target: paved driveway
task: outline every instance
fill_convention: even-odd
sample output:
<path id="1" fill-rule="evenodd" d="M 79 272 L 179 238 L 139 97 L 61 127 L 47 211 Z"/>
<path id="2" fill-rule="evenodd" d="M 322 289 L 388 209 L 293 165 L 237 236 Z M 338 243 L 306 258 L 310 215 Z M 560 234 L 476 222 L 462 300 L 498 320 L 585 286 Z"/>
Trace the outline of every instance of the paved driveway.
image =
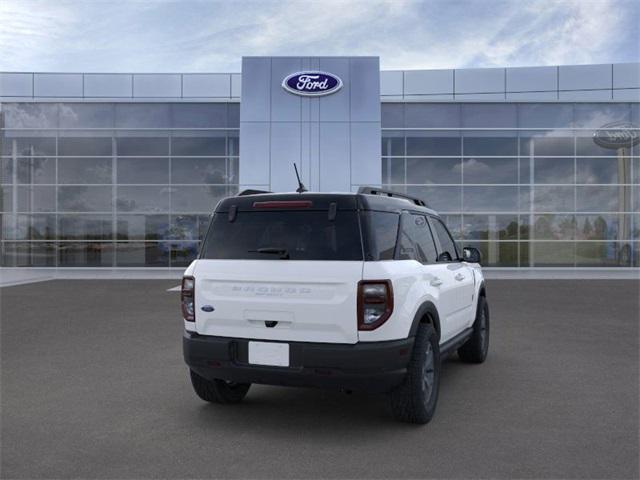
<path id="1" fill-rule="evenodd" d="M 393 422 L 383 396 L 348 395 L 325 391 L 254 386 L 242 406 L 215 406 L 202 403 L 192 392 L 181 357 L 181 328 L 177 293 L 164 291 L 176 281 L 53 281 L 1 289 L 1 478 L 184 478 L 225 477 L 282 478 L 320 477 L 401 478 L 435 477 L 442 478 L 638 478 L 639 336 L 638 281 L 489 281 L 488 291 L 492 314 L 492 344 L 488 362 L 479 366 L 462 365 L 455 357 L 445 363 L 438 410 L 433 421 L 425 428 Z"/>

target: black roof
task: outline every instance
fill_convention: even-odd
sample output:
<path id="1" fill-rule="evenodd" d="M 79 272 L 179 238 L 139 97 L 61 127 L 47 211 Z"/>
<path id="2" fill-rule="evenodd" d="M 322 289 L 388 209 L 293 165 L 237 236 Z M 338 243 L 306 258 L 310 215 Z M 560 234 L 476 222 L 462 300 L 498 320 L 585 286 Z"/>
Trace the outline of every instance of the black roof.
<path id="1" fill-rule="evenodd" d="M 219 212 L 228 212 L 233 205 L 239 211 L 247 211 L 254 210 L 254 203 L 259 202 L 282 201 L 308 201 L 312 202 L 311 210 L 328 210 L 331 203 L 336 203 L 337 210 L 368 210 L 398 212 L 407 210 L 426 213 L 432 215 L 438 215 L 436 212 L 409 199 L 401 197 L 391 197 L 379 194 L 359 193 L 321 193 L 315 192 L 293 193 L 252 193 L 226 198 L 220 201 L 214 211 Z M 284 205 L 283 210 L 289 209 Z"/>

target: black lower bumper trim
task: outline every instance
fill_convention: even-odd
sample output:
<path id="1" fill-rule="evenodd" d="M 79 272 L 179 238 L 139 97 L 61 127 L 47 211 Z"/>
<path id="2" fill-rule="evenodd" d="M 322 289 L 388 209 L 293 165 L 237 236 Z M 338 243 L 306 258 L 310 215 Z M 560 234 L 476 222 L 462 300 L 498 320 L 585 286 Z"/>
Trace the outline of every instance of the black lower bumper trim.
<path id="1" fill-rule="evenodd" d="M 377 342 L 364 342 L 351 345 L 341 344 L 289 342 L 290 367 L 275 367 L 248 364 L 248 339 L 208 336 L 199 335 L 191 332 L 185 332 L 183 339 L 184 362 L 195 372 L 207 379 L 221 379 L 242 383 L 295 386 L 311 386 L 347 390 L 373 392 L 386 392 L 397 386 L 403 381 L 413 345 L 414 338 L 393 341 Z"/>

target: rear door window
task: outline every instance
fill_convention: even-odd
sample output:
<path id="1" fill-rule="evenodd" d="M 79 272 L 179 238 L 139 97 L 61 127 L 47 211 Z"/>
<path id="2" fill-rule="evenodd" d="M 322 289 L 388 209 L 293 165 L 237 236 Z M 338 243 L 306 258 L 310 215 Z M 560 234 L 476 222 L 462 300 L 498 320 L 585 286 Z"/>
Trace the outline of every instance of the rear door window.
<path id="1" fill-rule="evenodd" d="M 406 213 L 402 215 L 402 224 L 399 242 L 399 246 L 398 259 L 403 260 L 413 259 L 423 263 L 433 263 L 436 259 L 436 249 L 426 217 L 422 215 Z"/>
<path id="2" fill-rule="evenodd" d="M 458 255 L 454 241 L 442 221 L 436 218 L 430 218 L 430 223 L 435 235 L 436 235 L 440 245 L 439 254 L 440 261 L 453 261 L 458 260 Z"/>
<path id="3" fill-rule="evenodd" d="M 229 221 L 228 213 L 217 213 L 213 218 L 200 257 L 207 259 L 294 260 L 363 260 L 363 253 L 358 216 L 356 211 L 338 211 L 334 220 L 329 220 L 327 211 L 278 211 L 238 212 L 234 221 Z"/>

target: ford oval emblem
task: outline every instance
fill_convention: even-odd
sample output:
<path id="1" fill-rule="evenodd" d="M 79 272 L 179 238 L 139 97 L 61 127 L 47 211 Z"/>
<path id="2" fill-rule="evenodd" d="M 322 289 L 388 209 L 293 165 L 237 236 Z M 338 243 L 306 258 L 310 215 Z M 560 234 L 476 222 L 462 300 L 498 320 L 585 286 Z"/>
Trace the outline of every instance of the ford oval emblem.
<path id="1" fill-rule="evenodd" d="M 613 149 L 628 147 L 638 144 L 640 141 L 640 129 L 635 125 L 625 122 L 613 122 L 605 125 L 596 131 L 593 136 L 593 139 L 596 144 L 604 148 Z"/>
<path id="2" fill-rule="evenodd" d="M 330 73 L 319 71 L 305 71 L 303 72 L 297 72 L 290 75 L 285 78 L 282 83 L 282 87 L 289 92 L 297 95 L 306 96 L 322 96 L 334 93 L 341 89 L 343 84 L 341 79 L 337 76 Z"/>
<path id="3" fill-rule="evenodd" d="M 201 307 L 201 310 L 205 312 L 213 312 L 215 308 L 210 305 L 205 305 Z"/>

